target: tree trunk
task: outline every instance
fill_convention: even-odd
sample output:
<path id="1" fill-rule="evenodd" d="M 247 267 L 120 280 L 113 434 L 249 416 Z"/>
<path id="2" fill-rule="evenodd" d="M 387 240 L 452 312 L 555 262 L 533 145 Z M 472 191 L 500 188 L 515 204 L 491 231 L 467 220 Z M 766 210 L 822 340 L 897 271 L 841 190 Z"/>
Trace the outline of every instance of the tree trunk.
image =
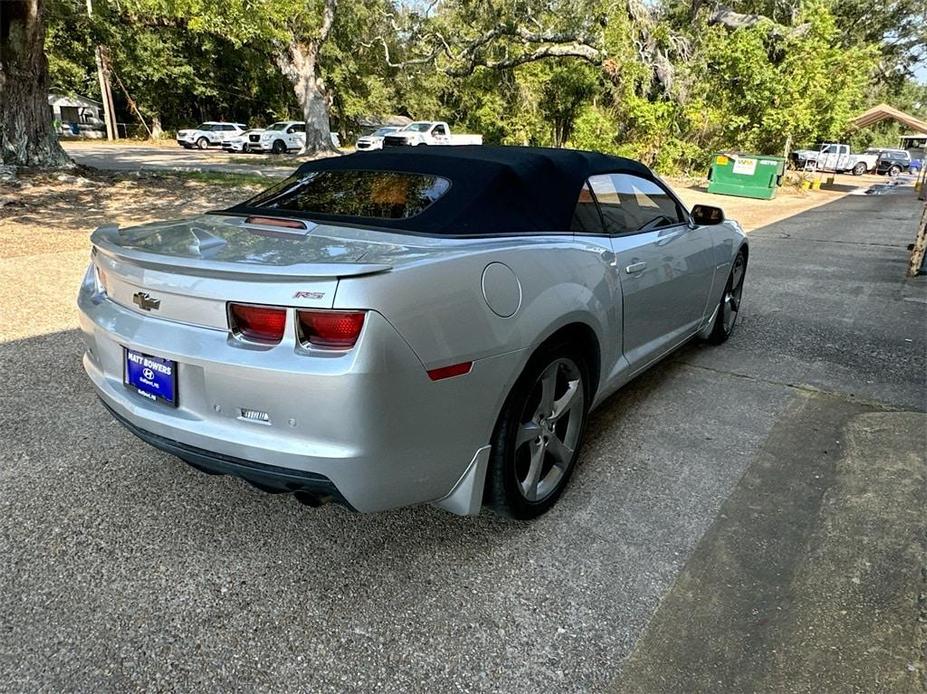
<path id="1" fill-rule="evenodd" d="M 52 128 L 52 120 L 48 100 L 48 73 L 44 47 L 45 32 L 42 15 L 43 0 L 5 0 L 0 3 L 0 163 L 9 165 L 49 167 L 74 166 L 70 159 L 61 147 Z"/>
<path id="2" fill-rule="evenodd" d="M 305 144 L 300 154 L 311 154 L 336 151 L 332 143 L 328 103 L 323 85 L 317 74 L 317 61 L 319 46 L 316 42 L 307 43 L 291 42 L 286 52 L 278 57 L 278 64 L 291 83 L 302 111 L 305 124 Z"/>
<path id="3" fill-rule="evenodd" d="M 305 122 L 306 140 L 302 153 L 312 153 L 336 151 L 332 142 L 328 102 L 323 87 L 315 72 L 315 62 L 313 59 L 311 69 L 307 69 L 299 81 L 294 87 L 303 110 L 303 118 Z"/>
<path id="4" fill-rule="evenodd" d="M 152 121 L 151 128 L 151 139 L 159 139 L 162 137 L 163 133 L 160 114 L 156 113 L 151 116 Z"/>

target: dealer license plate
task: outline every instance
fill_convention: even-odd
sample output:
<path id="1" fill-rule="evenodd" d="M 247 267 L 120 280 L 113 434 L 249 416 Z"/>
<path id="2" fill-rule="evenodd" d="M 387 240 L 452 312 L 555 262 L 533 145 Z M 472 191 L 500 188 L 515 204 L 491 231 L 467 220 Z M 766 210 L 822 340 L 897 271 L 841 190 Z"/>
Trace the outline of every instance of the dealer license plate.
<path id="1" fill-rule="evenodd" d="M 153 401 L 162 401 L 174 406 L 177 406 L 177 362 L 170 360 L 145 354 L 126 348 L 125 355 L 124 381 L 127 386 L 142 396 Z"/>

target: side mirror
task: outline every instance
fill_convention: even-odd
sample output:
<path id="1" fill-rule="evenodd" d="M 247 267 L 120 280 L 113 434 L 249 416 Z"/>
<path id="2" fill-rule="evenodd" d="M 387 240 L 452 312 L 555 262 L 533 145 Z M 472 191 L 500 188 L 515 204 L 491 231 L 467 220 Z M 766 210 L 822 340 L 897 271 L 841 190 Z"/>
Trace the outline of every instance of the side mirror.
<path id="1" fill-rule="evenodd" d="M 700 225 L 717 225 L 726 220 L 722 208 L 707 205 L 697 204 L 692 208 L 691 213 L 692 218 L 695 224 Z"/>

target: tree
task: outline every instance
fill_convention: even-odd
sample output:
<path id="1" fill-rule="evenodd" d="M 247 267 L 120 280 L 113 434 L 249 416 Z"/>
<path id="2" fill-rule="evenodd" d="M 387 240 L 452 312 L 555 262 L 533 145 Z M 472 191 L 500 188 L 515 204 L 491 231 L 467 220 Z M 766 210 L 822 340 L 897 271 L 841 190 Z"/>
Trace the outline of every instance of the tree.
<path id="1" fill-rule="evenodd" d="M 320 25 L 317 31 L 293 31 L 285 40 L 285 46 L 278 51 L 276 58 L 281 70 L 291 83 L 301 108 L 305 125 L 305 141 L 303 152 L 316 152 L 335 151 L 331 139 L 331 130 L 329 112 L 329 98 L 319 74 L 319 55 L 332 30 L 338 0 L 324 0 Z"/>
<path id="2" fill-rule="evenodd" d="M 126 0 L 119 5 L 137 25 L 179 26 L 190 33 L 220 36 L 240 46 L 249 46 L 262 52 L 275 63 L 290 85 L 306 126 L 306 140 L 303 153 L 332 151 L 330 113 L 332 96 L 325 84 L 321 62 L 322 50 L 335 28 L 338 0 L 233 0 L 218 4 L 210 0 Z M 362 0 L 366 2 L 382 3 L 387 0 Z"/>
<path id="3" fill-rule="evenodd" d="M 385 13 L 383 19 L 392 36 L 402 36 L 404 45 L 400 56 L 391 51 L 388 36 L 381 33 L 376 39 L 382 46 L 386 63 L 396 68 L 429 67 L 439 70 L 449 77 L 464 77 L 473 74 L 478 68 L 509 69 L 544 59 L 571 57 L 598 64 L 602 56 L 597 46 L 601 30 L 601 17 L 589 10 L 589 4 L 580 0 L 526 0 L 516 3 L 497 0 L 440 4 L 435 0 L 423 8 L 418 2 Z"/>
<path id="4" fill-rule="evenodd" d="M 70 165 L 71 161 L 62 149 L 52 128 L 48 102 L 48 68 L 44 50 L 45 31 L 43 21 L 43 0 L 7 0 L 0 3 L 0 163 L 21 166 L 57 167 Z"/>

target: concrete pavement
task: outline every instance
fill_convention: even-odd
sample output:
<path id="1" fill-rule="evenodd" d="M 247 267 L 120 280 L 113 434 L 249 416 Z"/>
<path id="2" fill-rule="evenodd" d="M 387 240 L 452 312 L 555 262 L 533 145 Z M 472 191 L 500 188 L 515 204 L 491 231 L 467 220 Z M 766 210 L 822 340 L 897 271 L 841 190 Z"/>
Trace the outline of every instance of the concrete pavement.
<path id="1" fill-rule="evenodd" d="M 892 476 L 923 469 L 923 447 L 907 434 L 925 407 L 927 295 L 923 281 L 902 278 L 918 206 L 910 196 L 848 197 L 754 232 L 742 324 L 726 346 L 689 346 L 612 398 L 592 416 L 586 448 L 569 489 L 553 512 L 531 525 L 505 522 L 489 514 L 462 519 L 425 507 L 361 517 L 330 505 L 313 511 L 286 497 L 266 496 L 233 479 L 205 476 L 141 443 L 112 421 L 96 401 L 79 365 L 81 346 L 70 312 L 45 335 L 0 343 L 0 367 L 6 384 L 0 418 L 0 691 L 180 690 L 356 692 L 395 691 L 575 692 L 632 691 L 653 670 L 634 663 L 660 663 L 669 682 L 685 683 L 683 660 L 659 659 L 738 624 L 743 632 L 741 574 L 733 573 L 733 589 L 696 602 L 708 630 L 660 650 L 677 633 L 666 628 L 681 585 L 717 586 L 730 564 L 707 561 L 719 538 L 745 537 L 744 570 L 765 546 L 782 548 L 770 554 L 805 572 L 810 538 L 854 539 L 888 526 L 895 570 L 874 551 L 835 558 L 821 539 L 820 563 L 842 564 L 858 557 L 891 573 L 857 571 L 859 594 L 884 584 L 886 609 L 874 621 L 894 624 L 918 598 L 912 572 L 923 559 L 916 522 L 898 512 L 887 526 L 867 525 L 840 509 L 852 507 L 860 478 L 891 490 L 892 478 L 846 475 L 853 460 L 865 470 L 889 459 Z M 25 282 L 51 286 L 87 260 L 74 251 L 0 260 L 0 289 Z M 713 682 L 710 692 L 743 682 L 768 683 L 772 659 L 738 660 L 722 650 L 702 649 L 706 667 L 723 675 L 745 666 L 755 679 Z M 920 667 L 910 631 L 900 631 L 883 642 L 898 668 Z M 792 504 L 798 529 L 780 536 L 792 515 L 753 523 L 752 508 L 767 509 L 773 497 Z M 826 593 L 793 600 L 802 615 L 830 614 Z M 921 499 L 910 482 L 896 498 L 903 509 Z M 890 442 L 892 456 L 872 456 Z"/>
<path id="2" fill-rule="evenodd" d="M 738 336 L 722 349 L 729 353 L 727 370 L 745 380 L 784 383 L 796 392 L 666 597 L 610 691 L 623 693 L 858 692 L 921 692 L 925 690 L 927 563 L 927 474 L 924 435 L 927 430 L 927 300 L 924 279 L 906 280 L 903 268 L 919 205 L 898 196 L 851 197 L 752 234 L 750 306 Z M 694 350 L 677 358 L 693 367 L 718 369 L 717 354 Z"/>

